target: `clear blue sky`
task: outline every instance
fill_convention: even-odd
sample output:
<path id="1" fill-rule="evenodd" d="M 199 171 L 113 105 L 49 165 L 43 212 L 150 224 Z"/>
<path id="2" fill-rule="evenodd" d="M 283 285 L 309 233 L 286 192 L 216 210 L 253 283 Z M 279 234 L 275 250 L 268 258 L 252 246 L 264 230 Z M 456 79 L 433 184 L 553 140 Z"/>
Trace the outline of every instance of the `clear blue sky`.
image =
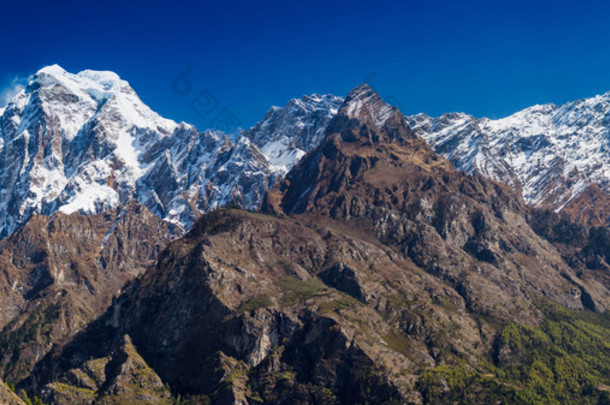
<path id="1" fill-rule="evenodd" d="M 198 116 L 188 104 L 199 91 L 208 90 L 217 99 L 219 108 L 229 108 L 246 128 L 262 118 L 270 105 L 284 105 L 289 98 L 316 92 L 345 95 L 350 89 L 374 75 L 370 83 L 385 97 L 394 96 L 406 114 L 425 112 L 432 115 L 461 110 L 478 116 L 501 117 L 536 103 L 553 102 L 558 103 L 610 91 L 610 4 L 606 1 L 403 1 L 331 1 L 281 2 L 228 0 L 224 1 L 61 1 L 4 0 L 0 5 L 0 87 L 5 87 L 16 77 L 29 75 L 44 65 L 57 63 L 73 73 L 85 69 L 113 70 L 130 82 L 146 103 L 166 117 L 190 122 L 204 129 L 212 118 Z M 193 89 L 190 95 L 180 97 L 171 90 L 172 80 L 188 66 Z"/>

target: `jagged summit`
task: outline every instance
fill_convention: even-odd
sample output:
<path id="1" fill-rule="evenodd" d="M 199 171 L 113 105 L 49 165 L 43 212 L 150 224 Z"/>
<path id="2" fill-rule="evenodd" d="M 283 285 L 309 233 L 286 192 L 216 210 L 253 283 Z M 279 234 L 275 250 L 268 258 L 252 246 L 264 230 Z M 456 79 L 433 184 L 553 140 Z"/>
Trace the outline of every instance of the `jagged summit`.
<path id="1" fill-rule="evenodd" d="M 367 84 L 361 84 L 350 92 L 341 106 L 336 116 L 330 123 L 327 129 L 326 134 L 341 133 L 343 141 L 352 142 L 365 137 L 371 143 L 401 141 L 416 137 L 407 124 L 405 118 L 396 107 L 390 105 L 383 101 L 379 95 Z"/>
<path id="2" fill-rule="evenodd" d="M 382 101 L 379 95 L 366 83 L 361 83 L 350 91 L 345 100 L 347 104 L 353 101 L 359 100 L 364 103 L 368 103 L 373 104 Z"/>
<path id="3" fill-rule="evenodd" d="M 381 129 L 388 119 L 399 114 L 398 109 L 384 102 L 377 92 L 375 92 L 368 84 L 362 83 L 351 91 L 346 98 L 344 103 L 341 108 L 341 112 L 350 118 L 356 118 L 362 121 L 366 121 L 369 125 L 373 124 L 376 129 Z"/>
<path id="4" fill-rule="evenodd" d="M 308 151 L 321 143 L 324 137 L 326 128 L 331 119 L 336 115 L 339 108 L 343 102 L 343 98 L 331 95 L 321 95 L 316 94 L 290 100 L 285 107 L 272 107 L 261 122 L 245 133 L 261 150 L 268 160 L 273 169 L 283 174 L 287 173 Z"/>

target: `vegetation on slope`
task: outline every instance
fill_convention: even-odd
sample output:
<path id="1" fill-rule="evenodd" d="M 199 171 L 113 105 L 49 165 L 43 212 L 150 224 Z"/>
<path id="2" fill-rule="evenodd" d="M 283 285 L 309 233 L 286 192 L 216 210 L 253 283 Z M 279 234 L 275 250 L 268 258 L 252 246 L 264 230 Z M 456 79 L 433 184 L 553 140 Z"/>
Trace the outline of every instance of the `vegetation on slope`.
<path id="1" fill-rule="evenodd" d="M 610 319 L 608 315 L 571 311 L 552 305 L 545 305 L 545 319 L 537 328 L 511 323 L 504 326 L 499 334 L 490 359 L 480 359 L 478 370 L 464 363 L 453 365 L 443 365 L 424 372 L 419 382 L 419 387 L 426 403 L 455 403 L 468 404 L 500 401 L 504 404 L 539 404 L 560 403 L 583 404 L 610 404 Z"/>

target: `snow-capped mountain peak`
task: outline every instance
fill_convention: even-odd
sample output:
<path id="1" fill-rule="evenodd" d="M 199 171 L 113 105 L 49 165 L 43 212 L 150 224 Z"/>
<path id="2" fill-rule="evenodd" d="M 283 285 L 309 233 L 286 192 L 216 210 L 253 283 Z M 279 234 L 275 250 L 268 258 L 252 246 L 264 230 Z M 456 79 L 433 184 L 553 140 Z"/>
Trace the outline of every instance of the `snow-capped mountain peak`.
<path id="1" fill-rule="evenodd" d="M 610 193 L 610 93 L 557 106 L 552 104 L 536 105 L 499 120 L 481 119 L 462 113 L 451 113 L 435 118 L 420 114 L 404 118 L 395 107 L 389 106 L 367 85 L 358 86 L 345 98 L 315 94 L 291 100 L 283 107 L 272 107 L 257 125 L 231 139 L 219 131 L 199 131 L 192 126 L 163 118 L 144 104 L 128 83 L 112 72 L 86 70 L 75 75 L 54 64 L 42 69 L 32 76 L 27 86 L 16 94 L 0 113 L 0 238 L 9 235 L 34 214 L 71 213 L 96 213 L 120 207 L 132 200 L 138 200 L 158 216 L 186 230 L 201 213 L 226 204 L 239 204 L 252 210 L 260 207 L 267 191 L 303 157 L 322 142 L 337 120 L 356 120 L 393 139 L 394 134 L 404 134 L 408 125 L 459 168 L 467 172 L 477 172 L 520 189 L 529 204 L 562 210 L 582 195 L 599 195 L 601 189 Z M 591 182 L 600 188 L 588 192 Z"/>
<path id="2" fill-rule="evenodd" d="M 166 133 L 170 133 L 176 128 L 177 124 L 170 120 L 162 118 L 141 101 L 128 82 L 123 80 L 115 73 L 107 71 L 101 71 L 85 70 L 76 74 L 69 73 L 56 64 L 39 70 L 33 77 L 28 88 L 39 88 L 39 95 L 47 108 L 68 109 L 67 114 L 57 114 L 61 118 L 67 118 L 66 122 L 61 123 L 67 136 L 76 136 L 76 131 L 96 114 L 120 114 L 124 124 L 141 128 L 160 129 Z"/>
<path id="3" fill-rule="evenodd" d="M 281 174 L 285 174 L 309 151 L 319 144 L 324 138 L 327 125 L 336 114 L 343 102 L 343 98 L 331 95 L 323 95 L 313 94 L 313 95 L 291 100 L 283 108 L 277 107 L 272 107 L 261 122 L 244 134 L 251 139 L 253 143 L 259 147 L 269 162 L 272 170 Z"/>
<path id="4" fill-rule="evenodd" d="M 163 118 L 144 104 L 128 83 L 113 72 L 86 70 L 74 75 L 55 64 L 44 68 L 32 75 L 27 86 L 12 98 L 0 114 L 0 238 L 9 235 L 35 214 L 51 214 L 55 212 L 92 214 L 120 207 L 132 200 L 138 200 L 156 214 L 183 229 L 187 229 L 201 213 L 219 206 L 236 203 L 246 208 L 258 208 L 262 204 L 266 191 L 305 154 L 321 142 L 327 125 L 343 101 L 340 97 L 316 94 L 292 100 L 283 108 L 273 107 L 261 122 L 232 141 L 220 131 L 198 131 L 192 126 Z"/>
<path id="5" fill-rule="evenodd" d="M 69 214 L 73 212 L 94 213 L 116 207 L 134 198 L 148 204 L 153 211 L 163 217 L 168 217 L 170 211 L 175 210 L 176 197 L 195 184 L 202 186 L 210 180 L 198 168 L 190 166 L 201 162 L 189 155 L 195 147 L 213 158 L 225 142 L 209 132 L 199 133 L 190 125 L 176 123 L 160 116 L 143 103 L 128 83 L 112 72 L 86 70 L 76 74 L 69 73 L 56 64 L 40 70 L 32 76 L 26 88 L 13 97 L 0 117 L 0 237 L 8 235 L 35 213 L 49 214 L 58 210 Z M 151 180 L 150 173 L 157 173 L 164 164 L 170 164 L 169 178 Z M 163 187 L 162 181 L 172 182 L 172 177 L 176 188 L 160 196 L 155 191 Z M 187 216 L 192 220 L 196 214 L 192 209 Z M 196 139 L 206 144 L 193 147 Z M 142 184 L 150 188 L 144 190 Z"/>

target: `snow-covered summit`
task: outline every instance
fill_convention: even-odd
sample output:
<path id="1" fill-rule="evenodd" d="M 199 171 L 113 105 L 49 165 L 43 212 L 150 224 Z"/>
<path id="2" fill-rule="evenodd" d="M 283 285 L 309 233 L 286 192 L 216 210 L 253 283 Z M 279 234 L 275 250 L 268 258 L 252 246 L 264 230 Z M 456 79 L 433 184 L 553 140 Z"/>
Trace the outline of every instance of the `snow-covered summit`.
<path id="1" fill-rule="evenodd" d="M 27 88 L 40 88 L 40 94 L 47 107 L 62 109 L 69 108 L 69 114 L 56 114 L 66 121 L 61 123 L 68 136 L 75 136 L 74 130 L 78 129 L 84 124 L 83 120 L 92 119 L 92 114 L 109 114 L 118 113 L 128 124 L 142 128 L 161 129 L 163 133 L 169 133 L 177 127 L 176 123 L 170 120 L 162 118 L 141 101 L 128 82 L 123 80 L 115 72 L 86 70 L 76 74 L 69 73 L 56 64 L 39 70 L 33 77 Z"/>
<path id="2" fill-rule="evenodd" d="M 26 88 L 13 97 L 0 116 L 0 237 L 7 236 L 34 214 L 50 214 L 58 210 L 67 213 L 78 212 L 90 214 L 118 207 L 132 199 L 138 199 L 159 215 L 181 226 L 188 226 L 200 212 L 235 199 L 261 199 L 268 184 L 261 180 L 259 185 L 248 184 L 248 191 L 243 190 L 248 178 L 272 176 L 265 161 L 255 167 L 263 173 L 253 173 L 250 162 L 241 162 L 244 170 L 235 172 L 222 185 L 213 183 L 213 167 L 218 166 L 236 146 L 217 133 L 197 131 L 194 127 L 163 118 L 142 102 L 129 84 L 114 73 L 88 70 L 75 74 L 67 72 L 57 64 L 42 69 L 32 76 Z M 242 150 L 238 159 L 258 159 L 261 152 L 253 151 L 251 156 Z"/>
<path id="3" fill-rule="evenodd" d="M 341 102 L 339 97 L 314 95 L 292 100 L 283 108 L 272 108 L 257 126 L 231 140 L 219 131 L 199 131 L 192 126 L 163 118 L 143 103 L 128 83 L 112 72 L 86 70 L 73 75 L 56 64 L 41 69 L 31 77 L 27 86 L 15 95 L 0 113 L 0 238 L 10 234 L 34 214 L 50 214 L 59 211 L 69 214 L 75 212 L 90 214 L 120 207 L 132 200 L 138 200 L 158 215 L 184 229 L 188 228 L 200 213 L 227 204 L 239 204 L 247 208 L 258 208 L 262 204 L 266 191 L 307 152 L 321 142 L 327 124 Z"/>
<path id="4" fill-rule="evenodd" d="M 343 98 L 331 95 L 314 95 L 290 100 L 284 108 L 272 107 L 261 122 L 245 133 L 261 150 L 269 162 L 273 170 L 284 175 L 309 151 L 322 142 L 327 125 L 336 114 L 343 102 Z"/>

